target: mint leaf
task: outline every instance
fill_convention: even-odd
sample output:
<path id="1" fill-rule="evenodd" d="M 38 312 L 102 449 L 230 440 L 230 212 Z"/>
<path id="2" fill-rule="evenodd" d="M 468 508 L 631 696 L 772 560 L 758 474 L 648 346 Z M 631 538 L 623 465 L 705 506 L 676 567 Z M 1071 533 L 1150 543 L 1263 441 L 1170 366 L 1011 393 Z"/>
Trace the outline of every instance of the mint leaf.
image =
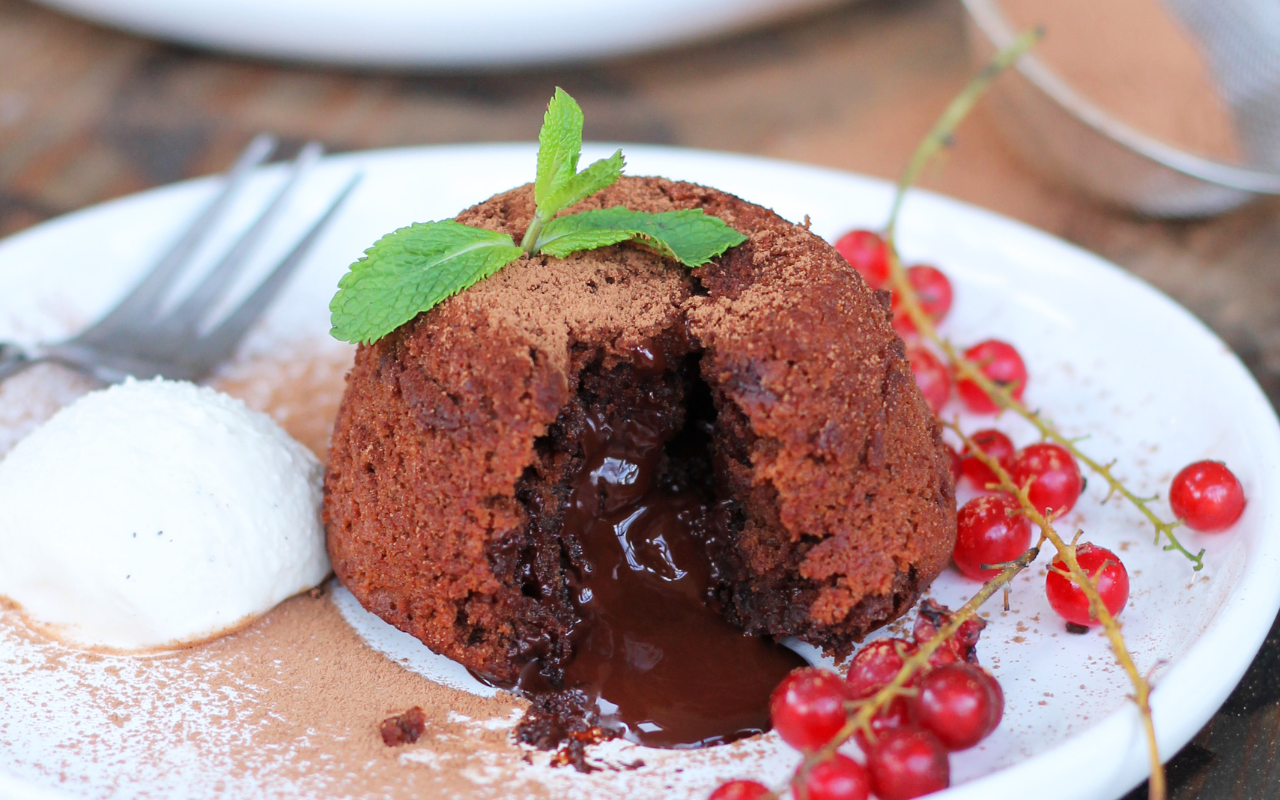
<path id="1" fill-rule="evenodd" d="M 655 213 L 637 212 L 621 206 L 583 212 L 553 219 L 543 228 L 535 246 L 536 251 L 559 257 L 581 250 L 596 248 L 635 239 L 689 267 L 699 267 L 730 248 L 746 241 L 746 237 L 716 217 L 708 216 L 700 209 Z"/>
<path id="2" fill-rule="evenodd" d="M 613 184 L 621 177 L 624 161 L 620 148 L 611 157 L 594 162 L 584 170 L 578 173 L 558 190 L 552 193 L 543 201 L 538 201 L 538 214 L 548 219 L 560 210 L 596 193 Z"/>
<path id="3" fill-rule="evenodd" d="M 449 297 L 467 288 L 517 259 L 523 253 L 508 234 L 475 228 L 451 221 L 416 223 L 380 238 L 339 282 L 339 289 L 330 305 L 333 337 L 353 343 L 369 343 L 377 340 Z"/>
<path id="4" fill-rule="evenodd" d="M 540 131 L 535 186 L 535 201 L 540 217 L 549 218 L 559 209 L 545 210 L 549 198 L 565 189 L 575 177 L 582 144 L 583 112 L 575 100 L 558 86 L 544 116 L 544 122 Z"/>
<path id="5" fill-rule="evenodd" d="M 572 97 L 558 87 L 547 109 L 539 136 L 539 147 L 535 185 L 535 214 L 521 242 L 521 246 L 527 253 L 533 253 L 543 226 L 561 210 L 613 184 L 620 177 L 624 164 L 621 150 L 616 151 L 611 157 L 594 162 L 581 172 L 577 171 L 582 142 L 583 113 Z"/>
<path id="6" fill-rule="evenodd" d="M 574 222 L 581 215 L 569 215 L 555 219 L 543 232 L 537 252 L 561 258 L 578 251 L 595 249 L 636 239 L 639 235 L 638 231 L 631 229 L 594 228 L 590 227 L 576 228 Z M 668 257 L 674 257 L 668 250 L 661 251 Z"/>

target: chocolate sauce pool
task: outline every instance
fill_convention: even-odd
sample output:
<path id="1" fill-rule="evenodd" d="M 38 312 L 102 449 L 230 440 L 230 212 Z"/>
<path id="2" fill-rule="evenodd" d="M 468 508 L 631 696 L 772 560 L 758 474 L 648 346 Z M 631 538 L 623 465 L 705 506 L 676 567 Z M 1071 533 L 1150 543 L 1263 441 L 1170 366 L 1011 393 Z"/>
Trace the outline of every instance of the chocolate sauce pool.
<path id="1" fill-rule="evenodd" d="M 707 605 L 715 582 L 707 549 L 718 531 L 715 512 L 690 491 L 673 491 L 656 485 L 670 426 L 661 410 L 636 410 L 625 420 L 589 419 L 584 445 L 585 463 L 570 496 L 563 532 L 582 544 L 582 558 L 570 581 L 581 620 L 574 632 L 574 657 L 565 668 L 563 688 L 581 690 L 593 701 L 603 727 L 642 745 L 680 749 L 710 746 L 769 730 L 769 694 L 789 671 L 806 663 L 795 653 L 767 639 L 746 636 Z M 522 690 L 545 689 L 521 682 Z"/>

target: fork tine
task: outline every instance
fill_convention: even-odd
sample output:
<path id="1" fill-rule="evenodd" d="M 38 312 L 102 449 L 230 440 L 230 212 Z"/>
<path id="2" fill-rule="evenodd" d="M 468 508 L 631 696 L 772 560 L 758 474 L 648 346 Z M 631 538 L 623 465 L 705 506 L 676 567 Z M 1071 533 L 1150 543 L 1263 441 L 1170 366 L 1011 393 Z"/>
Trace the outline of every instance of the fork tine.
<path id="1" fill-rule="evenodd" d="M 269 273 L 252 293 L 222 322 L 183 354 L 192 361 L 198 363 L 206 370 L 210 370 L 231 353 L 249 329 L 265 311 L 299 265 L 319 235 L 364 176 L 357 172 L 336 196 L 324 212 L 279 264 Z"/>
<path id="2" fill-rule="evenodd" d="M 166 335 L 181 336 L 196 331 L 212 309 L 224 296 L 247 263 L 251 254 L 285 205 L 285 200 L 323 153 L 323 146 L 314 141 L 306 144 L 292 163 L 287 177 L 266 208 L 219 262 L 207 274 L 186 299 L 164 318 L 159 325 Z"/>
<path id="3" fill-rule="evenodd" d="M 181 273 L 190 255 L 202 241 L 224 210 L 232 197 L 256 167 L 268 157 L 276 146 L 276 138 L 264 133 L 256 136 L 242 152 L 234 166 L 226 173 L 224 187 L 204 209 L 187 230 L 156 263 L 141 281 L 110 311 L 76 337 L 75 341 L 87 343 L 101 340 L 109 336 L 123 324 L 144 317 L 153 316 L 164 295 Z"/>

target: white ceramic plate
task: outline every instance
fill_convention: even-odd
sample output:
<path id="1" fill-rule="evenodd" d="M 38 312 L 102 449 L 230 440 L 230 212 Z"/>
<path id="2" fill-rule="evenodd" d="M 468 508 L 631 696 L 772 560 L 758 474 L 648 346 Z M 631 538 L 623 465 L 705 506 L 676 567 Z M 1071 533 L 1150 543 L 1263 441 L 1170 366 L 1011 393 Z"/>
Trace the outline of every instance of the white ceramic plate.
<path id="1" fill-rule="evenodd" d="M 956 284 L 956 302 L 943 330 L 961 344 L 993 336 L 1016 342 L 1030 366 L 1028 398 L 1072 435 L 1090 433 L 1084 448 L 1102 460 L 1119 457 L 1118 471 L 1140 495 L 1164 491 L 1175 470 L 1207 456 L 1225 460 L 1241 478 L 1249 500 L 1245 515 L 1230 532 L 1214 536 L 1182 532 L 1188 547 L 1207 550 L 1204 572 L 1194 574 L 1184 559 L 1151 545 L 1151 532 L 1134 510 L 1113 501 L 1104 507 L 1097 479 L 1061 527 L 1120 552 L 1132 576 L 1133 594 L 1121 618 L 1138 666 L 1144 672 L 1163 660 L 1153 701 L 1161 752 L 1170 757 L 1210 718 L 1246 670 L 1280 606 L 1280 510 L 1280 427 L 1266 398 L 1228 348 L 1182 308 L 1109 263 L 1038 231 L 988 212 L 921 191 L 907 202 L 900 232 L 905 257 L 940 265 Z M 1016 582 L 1010 613 L 993 603 L 979 652 L 1006 689 L 1007 711 L 1001 728 L 978 748 L 952 756 L 953 782 L 947 800 L 1035 795 L 1041 800 L 1118 798 L 1143 778 L 1147 755 L 1127 686 L 1101 635 L 1068 636 L 1043 597 L 1044 558 Z M 352 173 L 363 170 L 365 179 L 274 309 L 244 345 L 248 353 L 300 338 L 322 342 L 328 329 L 327 304 L 337 280 L 351 261 L 382 233 L 413 221 L 443 218 L 533 175 L 534 149 L 529 145 L 443 147 L 353 154 L 326 159 L 311 177 L 261 260 L 267 264 Z M 55 220 L 0 242 L 0 339 L 39 340 L 62 336 L 106 310 L 216 187 L 202 179 L 136 195 Z M 773 208 L 792 221 L 810 215 L 814 231 L 831 238 L 854 226 L 881 226 L 892 195 L 888 183 L 843 173 L 735 155 L 636 146 L 625 148 L 631 174 L 660 174 L 713 185 Z M 451 678 L 424 648 L 346 603 L 344 614 L 375 648 L 415 661 L 410 667 L 458 686 L 466 676 Z M 21 710 L 23 686 L 0 684 L 0 731 L 28 730 L 33 753 L 48 733 Z M 0 752 L 0 795 L 19 792 L 16 772 L 32 780 L 22 752 Z M 977 588 L 950 570 L 934 584 L 933 597 L 955 607 Z M 760 745 L 771 781 L 783 776 L 796 756 L 774 740 Z M 261 202 L 280 178 L 279 168 L 264 169 L 249 193 Z M 1022 445 L 1032 440 L 1028 428 L 1006 418 L 998 423 Z M 207 793 L 206 768 L 189 768 L 193 795 Z M 63 756 L 63 772 L 100 773 Z M 249 202 L 226 227 L 243 224 L 255 211 Z M 613 147 L 592 146 L 583 158 L 606 155 Z M 617 773 L 618 789 L 639 772 Z M 990 420 L 961 417 L 970 430 Z M 697 753 L 678 756 L 697 766 Z"/>
<path id="2" fill-rule="evenodd" d="M 360 66 L 452 68 L 496 67 L 611 57 L 692 42 L 718 34 L 746 28 L 806 10 L 835 4 L 842 0 L 480 0 L 471 3 L 446 0 L 114 0 L 36 0 L 44 4 L 101 23 L 153 37 L 259 57 Z"/>

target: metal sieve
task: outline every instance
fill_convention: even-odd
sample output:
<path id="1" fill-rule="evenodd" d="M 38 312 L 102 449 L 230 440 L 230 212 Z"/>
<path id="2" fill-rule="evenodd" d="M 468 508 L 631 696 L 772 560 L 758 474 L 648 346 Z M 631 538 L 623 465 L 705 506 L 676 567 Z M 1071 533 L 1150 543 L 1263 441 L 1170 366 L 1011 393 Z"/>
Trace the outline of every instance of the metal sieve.
<path id="1" fill-rule="evenodd" d="M 1225 102 L 1230 107 L 1238 136 L 1251 164 L 1243 167 L 1193 155 L 1133 129 L 1078 94 L 1033 54 L 1023 58 L 1013 74 L 1000 79 L 991 89 L 988 105 L 1008 143 L 1033 165 L 1053 179 L 1075 186 L 1109 204 L 1154 217 L 1198 217 L 1224 212 L 1263 194 L 1280 194 L 1280 84 L 1280 4 L 1264 0 L 1167 0 L 1184 24 L 1196 34 L 1205 49 Z M 995 0 L 962 0 L 967 10 L 970 51 L 975 63 L 985 63 L 997 49 L 1008 45 L 1016 33 Z"/>

